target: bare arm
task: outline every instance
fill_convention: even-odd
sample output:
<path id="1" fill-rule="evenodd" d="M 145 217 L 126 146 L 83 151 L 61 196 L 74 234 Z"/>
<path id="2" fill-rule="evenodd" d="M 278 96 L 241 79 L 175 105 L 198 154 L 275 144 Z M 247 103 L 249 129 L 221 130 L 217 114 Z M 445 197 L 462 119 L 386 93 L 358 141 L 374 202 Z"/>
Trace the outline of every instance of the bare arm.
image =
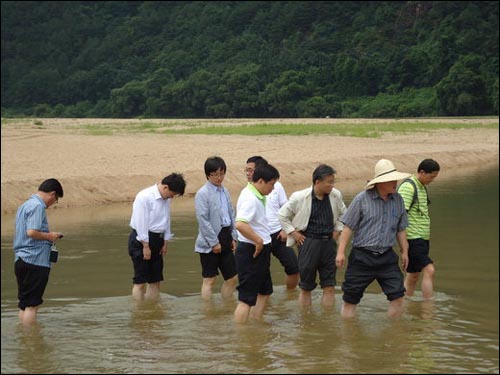
<path id="1" fill-rule="evenodd" d="M 406 235 L 406 231 L 404 230 L 397 233 L 397 240 L 401 250 L 401 260 L 403 269 L 406 271 L 408 264 L 409 260 L 408 255 L 408 251 L 409 247 Z"/>
<path id="2" fill-rule="evenodd" d="M 255 233 L 255 232 L 248 223 L 240 221 L 237 221 L 235 225 L 236 229 L 246 238 L 254 242 L 256 248 L 253 257 L 257 257 L 262 250 L 263 248 L 263 239 Z"/>
<path id="3" fill-rule="evenodd" d="M 348 244 L 351 238 L 352 234 L 352 229 L 350 228 L 346 225 L 345 224 L 343 230 L 341 233 L 339 239 L 339 245 L 337 250 L 337 254 L 335 262 L 338 269 L 342 269 L 344 267 L 345 263 L 345 251 Z"/>

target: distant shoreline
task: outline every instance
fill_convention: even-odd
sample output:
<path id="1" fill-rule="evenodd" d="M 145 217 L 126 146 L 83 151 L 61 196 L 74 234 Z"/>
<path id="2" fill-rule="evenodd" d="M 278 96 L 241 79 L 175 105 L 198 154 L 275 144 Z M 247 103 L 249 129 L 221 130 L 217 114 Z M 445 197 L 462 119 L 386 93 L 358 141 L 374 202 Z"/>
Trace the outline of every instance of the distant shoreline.
<path id="1" fill-rule="evenodd" d="M 228 169 L 224 183 L 235 200 L 246 181 L 243 170 L 246 159 L 253 155 L 261 155 L 280 170 L 282 183 L 289 194 L 310 184 L 312 171 L 320 163 L 327 163 L 336 168 L 338 176 L 337 186 L 340 190 L 352 192 L 361 190 L 367 180 L 372 178 L 374 165 L 381 157 L 392 160 L 400 171 L 414 173 L 419 161 L 427 157 L 435 158 L 441 165 L 440 179 L 463 173 L 470 169 L 481 169 L 499 165 L 499 128 L 448 129 L 404 134 L 385 134 L 378 138 L 365 138 L 328 135 L 280 136 L 265 135 L 256 137 L 235 135 L 173 135 L 141 133 L 137 134 L 88 135 L 69 130 L 57 122 L 64 124 L 64 118 L 51 123 L 45 119 L 43 128 L 6 123 L 1 127 L 1 209 L 3 214 L 15 212 L 18 206 L 35 191 L 42 180 L 52 177 L 59 179 L 63 185 L 65 193 L 57 208 L 95 206 L 132 201 L 138 191 L 157 182 L 166 175 L 174 171 L 183 173 L 188 183 L 184 200 L 188 201 L 205 182 L 203 163 L 208 156 L 219 155 L 226 161 Z"/>

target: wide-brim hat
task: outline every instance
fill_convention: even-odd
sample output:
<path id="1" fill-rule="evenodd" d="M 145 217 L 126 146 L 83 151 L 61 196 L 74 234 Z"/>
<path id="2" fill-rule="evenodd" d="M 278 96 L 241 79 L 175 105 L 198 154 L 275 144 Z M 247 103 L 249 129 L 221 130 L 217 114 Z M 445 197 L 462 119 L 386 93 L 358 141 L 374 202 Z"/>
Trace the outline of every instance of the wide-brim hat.
<path id="1" fill-rule="evenodd" d="M 391 181 L 397 181 L 408 178 L 412 175 L 407 173 L 398 172 L 395 167 L 393 163 L 389 160 L 385 159 L 381 159 L 376 163 L 375 167 L 375 171 L 374 178 L 367 183 L 366 189 L 370 189 L 374 187 L 375 184 L 380 183 Z"/>

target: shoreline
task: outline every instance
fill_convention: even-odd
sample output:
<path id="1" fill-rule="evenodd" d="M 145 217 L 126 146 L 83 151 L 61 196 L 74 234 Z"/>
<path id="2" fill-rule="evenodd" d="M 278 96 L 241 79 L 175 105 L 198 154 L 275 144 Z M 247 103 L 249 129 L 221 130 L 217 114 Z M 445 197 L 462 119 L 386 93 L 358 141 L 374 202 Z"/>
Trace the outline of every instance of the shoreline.
<path id="1" fill-rule="evenodd" d="M 261 155 L 278 168 L 284 186 L 288 195 L 311 184 L 312 171 L 320 163 L 331 164 L 337 171 L 338 182 L 335 186 L 345 194 L 362 190 L 366 180 L 372 179 L 374 164 L 381 158 L 391 159 L 399 171 L 414 173 L 420 160 L 431 157 L 441 164 L 440 180 L 466 173 L 470 170 L 499 167 L 499 130 L 482 128 L 447 130 L 443 129 L 424 133 L 417 132 L 406 134 L 385 134 L 379 138 L 363 138 L 328 135 L 281 136 L 197 135 L 123 134 L 93 136 L 75 133 L 69 129 L 52 125 L 42 129 L 25 126 L 2 124 L 1 149 L 1 214 L 14 213 L 19 205 L 37 190 L 38 185 L 47 178 L 55 177 L 63 184 L 64 196 L 59 202 L 56 208 L 103 206 L 116 203 L 131 203 L 138 191 L 157 182 L 170 172 L 182 172 L 187 182 L 185 196 L 178 200 L 194 206 L 194 194 L 206 182 L 202 166 L 208 156 L 220 155 L 228 165 L 224 183 L 235 201 L 247 180 L 243 171 L 246 159 L 253 155 Z"/>

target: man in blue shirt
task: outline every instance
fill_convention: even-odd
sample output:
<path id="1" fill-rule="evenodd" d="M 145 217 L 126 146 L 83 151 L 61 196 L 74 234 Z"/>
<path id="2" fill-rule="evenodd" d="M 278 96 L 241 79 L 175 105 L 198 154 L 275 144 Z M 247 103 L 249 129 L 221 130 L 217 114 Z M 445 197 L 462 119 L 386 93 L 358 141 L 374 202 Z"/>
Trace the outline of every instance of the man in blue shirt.
<path id="1" fill-rule="evenodd" d="M 46 215 L 46 209 L 58 202 L 58 199 L 63 197 L 63 189 L 58 180 L 52 178 L 46 180 L 39 186 L 37 194 L 33 195 L 18 208 L 16 216 L 15 233 L 13 246 L 15 254 L 15 273 L 18 285 L 19 313 L 20 320 L 25 326 L 36 322 L 38 306 L 43 303 L 43 295 L 48 282 L 51 267 L 50 260 L 51 245 L 58 239 L 63 237 L 60 232 L 50 232 Z"/>

